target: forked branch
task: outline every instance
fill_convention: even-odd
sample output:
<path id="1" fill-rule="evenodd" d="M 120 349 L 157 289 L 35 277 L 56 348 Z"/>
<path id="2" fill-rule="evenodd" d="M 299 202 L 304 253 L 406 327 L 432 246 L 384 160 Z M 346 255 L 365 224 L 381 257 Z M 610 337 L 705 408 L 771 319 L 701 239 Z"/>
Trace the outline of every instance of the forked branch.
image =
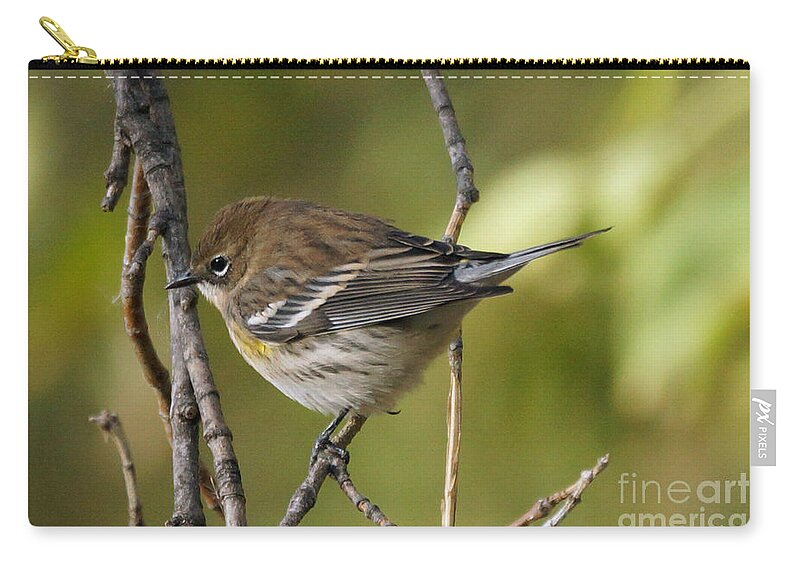
<path id="1" fill-rule="evenodd" d="M 227 525 L 246 525 L 245 501 L 240 472 L 232 444 L 232 435 L 225 422 L 201 334 L 196 309 L 196 293 L 190 289 L 176 289 L 169 293 L 172 359 L 172 389 L 170 415 L 173 434 L 173 453 L 175 496 L 174 524 L 204 524 L 198 489 L 200 482 L 196 422 L 202 421 L 204 437 L 212 453 L 219 497 Z M 172 279 L 183 273 L 189 265 L 190 250 L 188 241 L 185 187 L 177 137 L 164 83 L 152 71 L 108 71 L 116 102 L 116 111 L 112 160 L 106 175 L 108 185 L 102 208 L 110 211 L 118 200 L 126 180 L 131 150 L 135 153 L 151 193 L 154 206 L 152 229 L 162 236 L 167 276 Z"/>
<path id="2" fill-rule="evenodd" d="M 509 526 L 528 526 L 548 516 L 555 507 L 564 501 L 562 507 L 549 519 L 541 526 L 558 526 L 563 520 L 577 505 L 581 500 L 583 493 L 595 479 L 607 466 L 609 462 L 609 454 L 605 454 L 597 462 L 593 468 L 582 472 L 580 478 L 570 486 L 547 497 L 537 500 L 530 509 Z"/>
<path id="3" fill-rule="evenodd" d="M 147 262 L 154 249 L 156 240 L 164 230 L 165 220 L 151 215 L 152 199 L 140 160 L 136 159 L 128 209 L 128 218 L 120 293 L 125 330 L 131 340 L 145 380 L 156 392 L 160 416 L 168 442 L 173 448 L 173 433 L 170 415 L 171 403 L 171 385 L 169 372 L 160 359 L 151 339 L 144 306 L 144 287 Z M 207 505 L 218 513 L 222 514 L 212 477 L 205 465 L 200 461 L 199 466 L 200 491 Z M 191 423 L 196 426 L 196 419 Z"/>
<path id="4" fill-rule="evenodd" d="M 280 526 L 297 526 L 316 503 L 319 492 L 327 477 L 330 476 L 338 480 L 343 491 L 348 494 L 335 474 L 337 468 L 341 478 L 343 477 L 341 467 L 333 467 L 337 460 L 344 464 L 338 456 L 325 449 L 317 455 L 316 460 L 310 466 L 306 477 L 294 493 L 290 501 Z M 341 449 L 345 450 L 366 422 L 366 417 L 355 414 L 351 414 L 343 427 L 331 439 L 332 443 Z M 363 504 L 355 504 L 356 508 L 362 511 Z M 377 524 L 381 523 L 374 520 Z"/>

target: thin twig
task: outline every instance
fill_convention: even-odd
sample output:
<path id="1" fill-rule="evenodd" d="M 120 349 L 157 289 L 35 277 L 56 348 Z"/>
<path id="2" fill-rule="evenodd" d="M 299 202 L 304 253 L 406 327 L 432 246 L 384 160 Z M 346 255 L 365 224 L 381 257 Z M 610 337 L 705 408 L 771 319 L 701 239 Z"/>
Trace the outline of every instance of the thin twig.
<path id="1" fill-rule="evenodd" d="M 597 475 L 607 467 L 609 460 L 609 454 L 605 454 L 592 469 L 583 471 L 579 480 L 573 486 L 572 492 L 569 494 L 564 503 L 554 515 L 543 524 L 543 526 L 558 526 L 569 513 L 580 503 L 583 492 L 591 485 Z"/>
<path id="2" fill-rule="evenodd" d="M 443 75 L 437 70 L 423 70 L 422 75 L 428 88 L 432 103 L 439 120 L 444 137 L 452 168 L 456 177 L 457 194 L 454 208 L 442 239 L 455 243 L 458 239 L 469 208 L 480 199 L 480 194 L 473 181 L 474 169 L 466 150 L 466 142 L 460 130 L 452 103 L 448 94 Z"/>
<path id="3" fill-rule="evenodd" d="M 158 80 L 156 72 L 123 70 L 106 72 L 111 80 L 117 107 L 115 122 L 115 141 L 111 164 L 107 172 L 112 173 L 104 206 L 113 204 L 116 190 L 113 181 L 122 180 L 121 172 L 127 172 L 126 153 L 120 144 L 128 145 L 140 160 L 155 207 L 154 218 L 164 222 L 162 235 L 167 276 L 172 279 L 183 273 L 189 265 L 190 252 L 187 233 L 186 194 L 177 137 L 164 82 Z M 190 421 L 192 406 L 187 403 L 189 399 L 196 400 L 205 439 L 212 453 L 218 492 L 227 524 L 233 526 L 246 525 L 245 501 L 240 472 L 232 444 L 232 435 L 225 422 L 201 334 L 196 309 L 196 292 L 190 289 L 170 290 L 169 299 L 173 359 L 172 429 L 175 433 L 175 422 L 182 418 Z M 176 506 L 175 513 L 191 515 L 186 522 L 197 523 L 199 466 L 193 443 L 174 434 L 173 461 L 179 453 L 186 477 L 175 475 L 174 483 L 183 487 L 175 490 L 175 499 L 189 502 Z M 184 405 L 175 401 L 176 384 L 188 379 L 191 383 L 191 393 L 184 385 L 177 390 L 187 401 Z M 191 428 L 181 435 L 190 436 Z"/>
<path id="4" fill-rule="evenodd" d="M 89 421 L 97 424 L 107 441 L 111 437 L 116 447 L 120 457 L 128 501 L 129 526 L 144 526 L 142 507 L 138 492 L 135 468 L 129 445 L 120 421 L 116 415 L 104 409 L 99 415 L 90 417 Z"/>
<path id="5" fill-rule="evenodd" d="M 159 405 L 159 413 L 169 438 L 171 441 L 171 428 L 169 422 L 170 390 L 170 374 L 158 356 L 151 338 L 144 308 L 143 293 L 147 260 L 151 253 L 161 229 L 156 225 L 150 228 L 151 196 L 142 170 L 141 161 L 136 159 L 128 213 L 128 220 L 122 271 L 121 288 L 122 313 L 126 332 L 134 346 L 134 350 L 146 381 L 156 392 Z"/>
<path id="6" fill-rule="evenodd" d="M 280 526 L 297 526 L 316 503 L 317 497 L 324 482 L 329 475 L 333 476 L 331 466 L 338 457 L 324 450 L 317 455 L 316 461 L 310 465 L 306 476 L 291 498 Z M 345 450 L 365 423 L 367 418 L 356 414 L 351 414 L 343 427 L 331 439 L 332 443 Z"/>
<path id="7" fill-rule="evenodd" d="M 170 374 L 159 358 L 150 335 L 144 305 L 144 287 L 147 262 L 154 249 L 156 240 L 163 232 L 165 221 L 155 216 L 151 218 L 152 199 L 142 167 L 141 161 L 137 158 L 135 162 L 128 214 L 128 220 L 121 283 L 122 312 L 126 332 L 131 340 L 145 380 L 156 392 L 160 415 L 169 444 L 172 448 L 173 438 L 170 416 L 171 398 Z M 199 466 L 200 491 L 206 504 L 221 516 L 222 512 L 211 475 L 202 461 Z"/>
<path id="8" fill-rule="evenodd" d="M 563 520 L 565 516 L 575 508 L 580 501 L 582 494 L 594 480 L 607 466 L 609 462 L 609 454 L 607 453 L 599 459 L 592 469 L 583 471 L 579 479 L 567 488 L 557 492 L 550 496 L 537 500 L 529 510 L 510 525 L 518 527 L 523 526 L 528 526 L 548 516 L 553 509 L 564 501 L 564 505 L 549 519 L 541 526 L 558 526 Z"/>
<path id="9" fill-rule="evenodd" d="M 448 353 L 450 369 L 450 386 L 447 405 L 447 440 L 445 474 L 445 488 L 441 507 L 442 515 L 442 526 L 455 526 L 455 516 L 457 505 L 458 483 L 458 474 L 461 440 L 462 400 L 462 364 L 463 344 L 461 327 L 459 327 L 456 339 L 450 343 Z"/>
<path id="10" fill-rule="evenodd" d="M 466 151 L 466 142 L 460 131 L 455 112 L 444 82 L 444 78 L 439 70 L 423 70 L 422 74 L 428 89 L 434 109 L 438 117 L 451 163 L 456 179 L 457 193 L 454 208 L 442 239 L 451 243 L 457 242 L 468 211 L 472 205 L 479 200 L 479 192 L 473 182 L 474 169 Z M 455 526 L 462 426 L 462 394 L 461 377 L 463 344 L 460 328 L 457 337 L 449 346 L 449 359 L 451 371 L 447 413 L 447 443 L 444 494 L 442 504 L 442 526 Z"/>
<path id="11" fill-rule="evenodd" d="M 377 505 L 373 503 L 365 496 L 358 492 L 348 472 L 346 463 L 339 457 L 334 456 L 331 460 L 330 465 L 330 472 L 332 477 L 338 482 L 341 489 L 347 497 L 359 511 L 363 513 L 366 518 L 378 526 L 395 526 L 381 510 Z"/>

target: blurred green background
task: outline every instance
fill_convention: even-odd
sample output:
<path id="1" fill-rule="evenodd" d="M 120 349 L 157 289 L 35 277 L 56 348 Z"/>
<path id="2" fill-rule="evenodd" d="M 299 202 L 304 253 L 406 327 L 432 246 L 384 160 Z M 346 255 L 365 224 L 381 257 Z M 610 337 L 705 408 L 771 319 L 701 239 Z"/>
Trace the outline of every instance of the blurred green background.
<path id="1" fill-rule="evenodd" d="M 570 73 L 548 72 L 548 79 L 455 79 L 447 81 L 483 196 L 467 218 L 460 242 L 478 250 L 508 251 L 611 225 L 615 229 L 580 248 L 538 261 L 511 279 L 515 294 L 485 301 L 465 319 L 464 423 L 458 521 L 462 525 L 504 525 L 528 509 L 534 500 L 569 485 L 605 451 L 612 462 L 565 524 L 614 525 L 627 512 L 748 512 L 747 503 L 705 505 L 694 496 L 682 505 L 649 497 L 645 506 L 619 494 L 623 473 L 666 486 L 672 481 L 737 480 L 748 469 L 749 323 L 749 81 L 745 79 L 665 79 L 666 73 L 630 71 L 631 80 L 562 78 Z M 29 82 L 29 517 L 34 525 L 119 525 L 127 522 L 125 493 L 116 451 L 86 419 L 105 407 L 119 414 L 132 445 L 147 523 L 158 525 L 170 517 L 172 497 L 170 455 L 151 390 L 145 385 L 123 327 L 117 299 L 126 220 L 127 194 L 113 215 L 99 211 L 113 135 L 114 98 L 106 79 L 44 79 L 58 73 L 38 71 Z M 444 228 L 454 199 L 454 181 L 440 129 L 422 80 L 409 80 L 216 79 L 166 80 L 182 151 L 193 241 L 218 207 L 247 196 L 264 194 L 305 199 L 386 218 L 405 230 L 438 238 Z M 250 524 L 276 525 L 306 470 L 312 440 L 329 420 L 290 401 L 246 365 L 233 347 L 217 310 L 201 301 L 200 310 L 208 350 L 242 470 Z M 447 364 L 444 355 L 430 368 L 423 386 L 401 400 L 401 415 L 372 417 L 352 446 L 351 474 L 360 489 L 401 525 L 438 525 L 444 471 Z M 155 343 L 168 364 L 168 314 L 163 266 L 156 255 L 148 266 L 146 306 Z M 329 480 L 305 525 L 369 525 Z M 357 72 L 361 75 L 409 75 L 413 72 Z M 247 75 L 226 69 L 200 75 Z M 291 76 L 333 74 L 304 71 Z M 208 512 L 209 525 L 221 522 Z"/>

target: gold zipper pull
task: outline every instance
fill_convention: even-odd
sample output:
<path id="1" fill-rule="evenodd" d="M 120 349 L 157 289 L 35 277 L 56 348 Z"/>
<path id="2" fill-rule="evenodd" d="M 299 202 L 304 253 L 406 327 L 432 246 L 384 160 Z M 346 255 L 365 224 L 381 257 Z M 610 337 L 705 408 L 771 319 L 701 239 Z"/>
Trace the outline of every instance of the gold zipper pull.
<path id="1" fill-rule="evenodd" d="M 94 64 L 98 64 L 99 62 L 95 51 L 90 48 L 79 46 L 75 44 L 59 24 L 49 17 L 41 17 L 38 22 L 52 38 L 66 51 L 61 55 L 56 55 L 46 56 L 41 59 L 44 61 L 69 62 L 73 63 Z"/>

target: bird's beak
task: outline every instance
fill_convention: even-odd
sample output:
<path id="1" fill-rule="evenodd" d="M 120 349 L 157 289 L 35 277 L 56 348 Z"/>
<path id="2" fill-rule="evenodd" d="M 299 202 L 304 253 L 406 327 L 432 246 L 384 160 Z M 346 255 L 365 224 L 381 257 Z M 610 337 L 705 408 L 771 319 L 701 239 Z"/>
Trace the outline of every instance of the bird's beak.
<path id="1" fill-rule="evenodd" d="M 200 281 L 199 277 L 195 276 L 188 270 L 184 275 L 180 276 L 172 281 L 166 285 L 165 289 L 167 290 L 180 288 L 195 284 Z"/>

